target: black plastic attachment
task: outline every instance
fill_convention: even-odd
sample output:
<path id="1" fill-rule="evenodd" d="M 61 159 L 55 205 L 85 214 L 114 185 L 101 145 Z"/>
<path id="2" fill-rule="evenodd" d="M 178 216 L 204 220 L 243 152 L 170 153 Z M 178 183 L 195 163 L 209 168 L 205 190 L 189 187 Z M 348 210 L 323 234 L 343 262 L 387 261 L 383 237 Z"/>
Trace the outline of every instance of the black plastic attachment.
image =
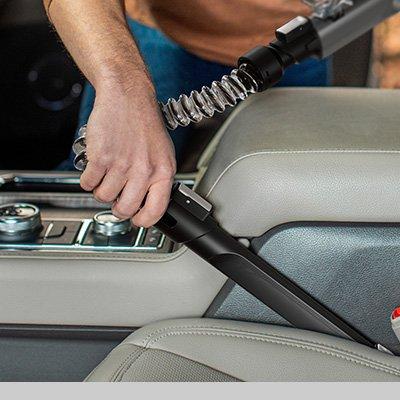
<path id="1" fill-rule="evenodd" d="M 243 56 L 239 58 L 238 62 L 239 66 L 245 65 L 245 69 L 248 69 L 251 74 L 256 77 L 259 85 L 259 91 L 263 91 L 269 88 L 278 82 L 281 78 L 286 68 L 306 58 L 313 56 L 319 56 L 321 49 L 320 41 L 313 25 L 309 19 L 301 16 L 298 16 L 280 28 L 276 32 L 276 40 L 272 42 L 267 46 L 259 46 L 253 49 Z"/>
<path id="2" fill-rule="evenodd" d="M 220 227 L 211 215 L 212 211 L 211 204 L 182 184 L 177 184 L 173 189 L 168 209 L 163 217 L 156 226 L 161 231 L 176 242 L 183 243 L 201 257 L 245 289 L 296 327 L 347 338 L 371 347 L 376 347 L 374 343 L 312 297 L 297 285 L 257 255 L 253 253 Z"/>

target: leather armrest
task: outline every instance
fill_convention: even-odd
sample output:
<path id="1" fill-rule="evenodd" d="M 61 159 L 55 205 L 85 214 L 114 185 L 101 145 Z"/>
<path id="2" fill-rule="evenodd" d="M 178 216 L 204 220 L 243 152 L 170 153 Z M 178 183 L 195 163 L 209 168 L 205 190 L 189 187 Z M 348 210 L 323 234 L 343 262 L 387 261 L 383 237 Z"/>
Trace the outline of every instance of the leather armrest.
<path id="1" fill-rule="evenodd" d="M 288 89 L 276 89 L 251 97 L 236 109 L 221 129 L 219 142 L 197 190 L 214 204 L 215 214 L 222 226 L 237 237 L 250 237 L 259 236 L 273 227 L 283 223 L 301 221 L 400 222 L 400 90 L 325 88 L 292 88 Z"/>

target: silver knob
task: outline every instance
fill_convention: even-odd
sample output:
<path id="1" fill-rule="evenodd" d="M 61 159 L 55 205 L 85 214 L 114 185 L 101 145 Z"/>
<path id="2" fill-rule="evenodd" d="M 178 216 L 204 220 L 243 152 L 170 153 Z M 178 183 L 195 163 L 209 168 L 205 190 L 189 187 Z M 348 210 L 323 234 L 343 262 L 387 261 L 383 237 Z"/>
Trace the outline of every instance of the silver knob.
<path id="1" fill-rule="evenodd" d="M 29 235 L 31 235 L 40 230 L 42 226 L 39 208 L 34 205 L 23 203 L 15 203 L 13 204 L 7 204 L 0 206 L 0 234 L 15 238 L 23 238 Z"/>
<path id="2" fill-rule="evenodd" d="M 132 229 L 132 225 L 130 219 L 120 219 L 114 216 L 110 210 L 97 213 L 93 218 L 93 222 L 94 232 L 106 236 L 110 236 L 121 235 L 127 233 Z"/>

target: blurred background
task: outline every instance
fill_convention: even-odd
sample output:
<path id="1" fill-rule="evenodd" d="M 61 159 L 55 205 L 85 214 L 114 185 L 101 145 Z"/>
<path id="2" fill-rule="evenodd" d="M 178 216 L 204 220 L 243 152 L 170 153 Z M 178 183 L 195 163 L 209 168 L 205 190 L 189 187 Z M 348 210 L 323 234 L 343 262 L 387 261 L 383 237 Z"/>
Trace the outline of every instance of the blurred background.
<path id="1" fill-rule="evenodd" d="M 36 169 L 47 170 L 55 168 L 69 153 L 77 123 L 77 117 L 84 79 L 48 23 L 41 0 L 0 0 L 0 169 Z M 375 29 L 337 53 L 334 57 L 334 86 L 367 86 L 387 88 L 400 88 L 400 14 L 383 23 Z M 196 157 L 207 143 L 198 143 L 194 139 L 192 148 L 188 150 L 188 162 L 181 168 L 185 170 L 194 169 Z M 209 140 L 223 119 L 219 118 L 194 129 L 209 130 Z M 205 137 L 199 135 L 193 137 Z"/>
<path id="2" fill-rule="evenodd" d="M 373 72 L 377 78 L 379 87 L 386 88 L 400 88 L 400 13 L 381 24 L 375 29 L 374 40 L 374 57 Z"/>
<path id="3" fill-rule="evenodd" d="M 68 156 L 76 124 L 80 99 L 84 80 L 79 71 L 64 49 L 57 36 L 50 27 L 41 0 L 0 0 L 0 136 L 1 140 L 0 155 L 0 169 L 52 169 Z"/>

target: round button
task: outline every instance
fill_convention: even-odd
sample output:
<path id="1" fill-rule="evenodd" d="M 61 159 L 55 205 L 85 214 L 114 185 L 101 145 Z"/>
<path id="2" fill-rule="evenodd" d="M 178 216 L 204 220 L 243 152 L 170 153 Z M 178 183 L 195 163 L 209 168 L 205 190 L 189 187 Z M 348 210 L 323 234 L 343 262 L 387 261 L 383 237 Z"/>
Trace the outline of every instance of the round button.
<path id="1" fill-rule="evenodd" d="M 96 214 L 93 219 L 94 232 L 106 236 L 110 236 L 121 235 L 129 232 L 132 228 L 130 219 L 120 219 L 114 216 L 111 211 L 104 211 Z"/>
<path id="2" fill-rule="evenodd" d="M 29 235 L 33 234 L 40 230 L 42 226 L 39 208 L 31 204 L 19 203 L 7 204 L 0 206 L 0 234 L 22 239 Z"/>

